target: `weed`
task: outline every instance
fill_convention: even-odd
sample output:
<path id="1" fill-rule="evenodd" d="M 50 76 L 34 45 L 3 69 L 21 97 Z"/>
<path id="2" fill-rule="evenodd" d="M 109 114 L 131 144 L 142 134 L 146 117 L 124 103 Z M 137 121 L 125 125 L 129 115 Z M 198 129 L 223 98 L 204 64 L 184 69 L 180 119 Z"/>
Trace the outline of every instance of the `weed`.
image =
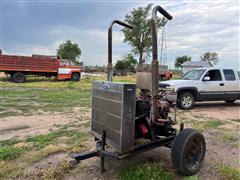
<path id="1" fill-rule="evenodd" d="M 61 144 L 59 145 L 49 145 L 42 149 L 38 151 L 28 152 L 30 153 L 26 154 L 26 161 L 29 163 L 35 163 L 42 159 L 43 158 L 44 158 L 54 153 L 66 151 L 69 148 L 65 145 Z"/>
<path id="2" fill-rule="evenodd" d="M 30 137 L 26 139 L 26 141 L 34 143 L 34 146 L 40 148 L 41 148 L 49 144 L 53 143 L 52 141 L 57 138 L 59 137 L 66 136 L 72 137 L 74 139 L 78 139 L 79 141 L 83 140 L 86 136 L 86 135 L 78 131 L 74 130 L 69 131 L 67 130 L 59 130 L 43 135 L 39 135 L 34 137 Z"/>
<path id="3" fill-rule="evenodd" d="M 7 147 L 3 146 L 4 147 L 0 147 L 0 161 L 9 160 L 10 160 L 17 158 L 24 150 L 24 148 L 19 148 L 11 146 Z"/>
<path id="4" fill-rule="evenodd" d="M 240 172 L 239 170 L 225 165 L 221 165 L 218 169 L 220 174 L 227 180 L 239 180 L 240 178 Z"/>
<path id="5" fill-rule="evenodd" d="M 60 81 L 55 81 L 55 80 L 40 78 L 41 79 L 31 78 L 27 82 L 19 84 L 17 83 L 12 83 L 5 81 L 0 81 L 1 92 L 0 97 L 1 101 L 0 110 L 0 118 L 9 117 L 7 116 L 27 115 L 36 114 L 40 111 L 56 111 L 60 112 L 61 111 L 72 112 L 73 107 L 90 107 L 91 94 L 92 80 L 104 80 L 107 78 L 104 76 L 101 77 L 84 77 L 80 82 Z M 130 76 L 120 77 L 114 78 L 114 81 L 129 82 L 135 82 L 134 74 Z"/>
<path id="6" fill-rule="evenodd" d="M 217 128 L 222 125 L 225 124 L 219 120 L 215 119 L 210 119 L 206 121 L 200 121 L 196 122 L 196 121 L 193 122 L 193 126 L 194 128 L 199 130 L 200 131 L 205 131 L 211 129 Z"/>
<path id="7" fill-rule="evenodd" d="M 49 166 L 48 168 L 40 170 L 38 174 L 43 179 L 49 180 L 47 179 L 61 179 L 61 175 L 64 173 L 68 172 L 70 169 L 70 164 L 66 161 L 62 161 L 57 165 L 59 166 Z"/>
<path id="8" fill-rule="evenodd" d="M 221 139 L 225 142 L 227 143 L 236 142 L 238 139 L 237 133 L 236 135 L 234 132 L 230 131 L 225 131 L 227 132 L 223 132 Z"/>
<path id="9" fill-rule="evenodd" d="M 236 122 L 240 123 L 240 119 L 230 119 L 228 120 Z"/>
<path id="10" fill-rule="evenodd" d="M 12 139 L 1 141 L 0 142 L 0 147 L 6 146 L 10 146 L 15 144 L 21 141 L 15 138 L 12 138 Z"/>
<path id="11" fill-rule="evenodd" d="M 187 176 L 189 177 L 185 177 L 184 180 L 198 180 L 198 177 L 196 176 Z"/>
<path id="12" fill-rule="evenodd" d="M 21 176 L 23 171 L 14 164 L 14 162 L 10 162 L 0 161 L 0 179 L 5 179 L 9 177 L 13 178 Z"/>
<path id="13" fill-rule="evenodd" d="M 171 180 L 172 178 L 172 174 L 165 169 L 161 163 L 147 163 L 149 164 L 134 165 L 136 166 L 129 167 L 125 169 L 121 170 L 119 177 L 120 179 L 125 180 L 141 180 L 152 179 Z"/>
<path id="14" fill-rule="evenodd" d="M 54 153 L 63 152 L 71 152 L 82 151 L 83 147 L 82 143 L 85 137 L 87 137 L 86 134 L 80 132 L 76 130 L 66 131 L 68 130 L 60 130 L 44 135 L 40 135 L 33 137 L 29 137 L 24 140 L 13 139 L 4 141 L 0 141 L 0 179 L 9 178 L 23 177 L 23 169 L 30 164 L 35 163 L 39 161 L 44 158 L 45 158 Z M 59 173 L 68 169 L 67 164 L 63 164 L 62 163 L 60 172 L 58 166 L 57 170 L 54 169 L 54 172 L 50 169 L 43 175 L 40 177 L 46 177 L 53 172 L 54 177 L 57 177 Z M 65 142 L 58 142 L 61 137 L 69 138 L 69 140 Z M 55 170 L 57 173 L 55 175 Z M 18 165 L 21 164 L 21 166 Z"/>

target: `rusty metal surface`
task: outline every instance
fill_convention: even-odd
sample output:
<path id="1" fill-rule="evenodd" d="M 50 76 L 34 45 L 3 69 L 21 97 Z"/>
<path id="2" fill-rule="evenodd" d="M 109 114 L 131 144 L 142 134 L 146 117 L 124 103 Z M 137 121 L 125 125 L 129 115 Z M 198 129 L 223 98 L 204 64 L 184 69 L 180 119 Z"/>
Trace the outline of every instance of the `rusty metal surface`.
<path id="1" fill-rule="evenodd" d="M 134 134 L 135 124 L 134 117 L 135 119 L 136 89 L 136 85 L 132 84 L 124 83 L 118 83 L 106 82 L 94 81 L 93 84 L 92 110 L 92 125 L 91 129 L 94 136 L 100 139 L 104 130 L 106 133 L 106 142 L 113 147 L 120 153 L 126 152 L 134 148 Z"/>
<path id="2" fill-rule="evenodd" d="M 152 80 L 151 65 L 149 64 L 139 64 L 137 67 L 137 71 L 136 76 L 137 74 L 136 83 L 137 88 L 142 89 L 152 89 Z"/>
<path id="3" fill-rule="evenodd" d="M 150 72 L 137 72 L 136 77 L 137 75 L 136 80 L 136 84 L 137 88 L 142 89 L 152 89 L 152 73 Z"/>
<path id="4" fill-rule="evenodd" d="M 113 20 L 115 21 L 112 21 L 108 29 L 108 58 L 107 73 L 107 79 L 108 81 L 112 81 L 113 72 L 112 67 L 112 28 L 114 24 L 117 24 L 122 26 L 126 28 L 133 29 L 133 26 L 127 24 L 123 22 L 118 20 Z"/>
<path id="5" fill-rule="evenodd" d="M 165 10 L 160 6 L 155 6 L 152 11 L 152 111 L 152 120 L 153 122 L 157 122 L 158 115 L 157 100 L 158 94 L 159 76 L 159 66 L 158 57 L 158 53 L 157 48 L 158 50 L 157 43 L 157 12 L 159 12 L 169 20 L 173 19 L 172 18 L 172 16 Z"/>

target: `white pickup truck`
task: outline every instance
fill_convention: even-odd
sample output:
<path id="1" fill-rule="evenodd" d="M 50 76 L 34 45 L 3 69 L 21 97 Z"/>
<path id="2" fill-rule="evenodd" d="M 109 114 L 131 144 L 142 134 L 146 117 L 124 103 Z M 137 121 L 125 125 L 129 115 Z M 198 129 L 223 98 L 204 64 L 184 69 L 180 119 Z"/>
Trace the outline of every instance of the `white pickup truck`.
<path id="1" fill-rule="evenodd" d="M 201 68 L 192 70 L 183 75 L 181 79 L 177 80 L 172 80 L 159 82 L 159 86 L 160 90 L 164 90 L 166 92 L 166 96 L 169 102 L 176 102 L 179 108 L 184 109 L 191 109 L 194 105 L 196 101 L 225 101 L 228 103 L 234 103 L 238 99 L 240 99 L 240 73 L 232 69 L 226 68 L 216 68 L 212 67 L 210 68 Z"/>

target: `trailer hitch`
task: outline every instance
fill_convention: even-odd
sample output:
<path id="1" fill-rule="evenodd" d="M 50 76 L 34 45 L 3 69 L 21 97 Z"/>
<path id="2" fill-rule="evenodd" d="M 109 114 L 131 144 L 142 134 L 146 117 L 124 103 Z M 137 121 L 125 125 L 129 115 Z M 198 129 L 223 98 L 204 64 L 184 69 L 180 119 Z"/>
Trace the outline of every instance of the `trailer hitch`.
<path id="1" fill-rule="evenodd" d="M 74 165 L 78 163 L 82 160 L 88 159 L 94 157 L 100 157 L 100 168 L 102 175 L 105 169 L 104 166 L 105 157 L 107 157 L 113 159 L 121 159 L 135 155 L 149 150 L 163 146 L 171 148 L 172 141 L 175 139 L 176 135 L 172 135 L 168 137 L 161 139 L 156 140 L 150 143 L 149 143 L 138 145 L 137 144 L 133 150 L 122 154 L 111 152 L 105 150 L 106 140 L 106 132 L 104 131 L 103 130 L 101 140 L 98 140 L 96 143 L 97 147 L 101 148 L 99 149 L 97 148 L 96 150 L 85 152 L 78 153 L 72 154 L 72 158 L 74 158 L 75 159 L 69 162 L 73 165 Z"/>
<path id="2" fill-rule="evenodd" d="M 112 67 L 112 28 L 114 24 L 117 24 L 130 29 L 133 29 L 133 26 L 130 25 L 118 20 L 113 20 L 115 21 L 112 21 L 108 29 L 108 58 L 107 73 L 107 81 L 112 81 L 113 72 Z"/>

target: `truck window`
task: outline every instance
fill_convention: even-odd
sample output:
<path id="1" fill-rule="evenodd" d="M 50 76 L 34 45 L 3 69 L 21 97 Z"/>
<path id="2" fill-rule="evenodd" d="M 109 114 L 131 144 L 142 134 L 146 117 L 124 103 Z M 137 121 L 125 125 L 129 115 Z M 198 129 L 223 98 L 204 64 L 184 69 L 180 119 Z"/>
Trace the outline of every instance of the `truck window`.
<path id="1" fill-rule="evenodd" d="M 63 59 L 60 61 L 60 66 L 68 66 L 69 62 L 67 60 Z"/>
<path id="2" fill-rule="evenodd" d="M 234 70 L 223 70 L 224 76 L 226 81 L 235 81 L 236 79 L 235 75 L 233 71 Z"/>
<path id="3" fill-rule="evenodd" d="M 197 69 L 189 71 L 182 76 L 182 79 L 185 80 L 199 80 L 203 73 L 204 73 L 205 69 Z"/>
<path id="4" fill-rule="evenodd" d="M 222 79 L 221 75 L 220 70 L 209 70 L 205 75 L 205 77 L 208 76 L 210 77 L 210 81 L 221 81 Z"/>

